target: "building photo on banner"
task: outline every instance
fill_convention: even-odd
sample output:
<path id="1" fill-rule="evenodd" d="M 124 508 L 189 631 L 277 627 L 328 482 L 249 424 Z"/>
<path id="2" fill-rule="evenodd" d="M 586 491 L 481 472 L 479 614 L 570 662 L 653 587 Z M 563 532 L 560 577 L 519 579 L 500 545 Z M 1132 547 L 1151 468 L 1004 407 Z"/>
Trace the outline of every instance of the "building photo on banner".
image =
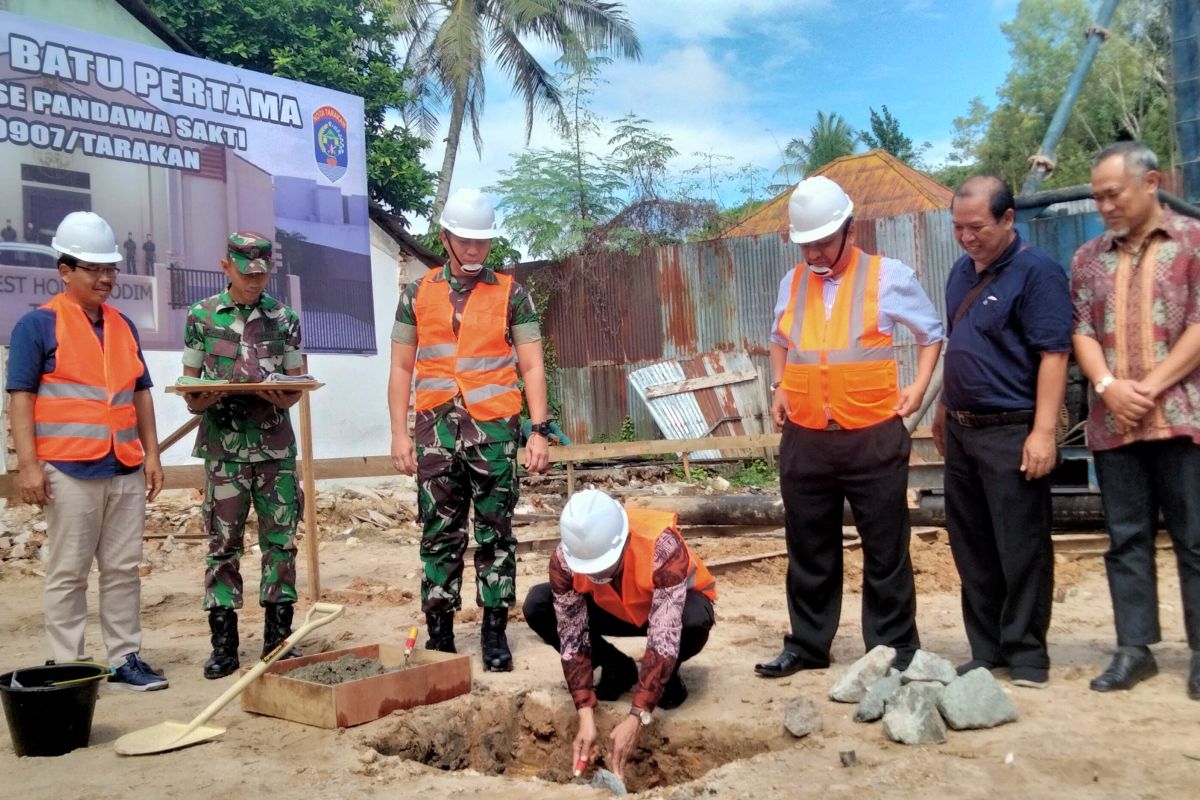
<path id="1" fill-rule="evenodd" d="M 273 242 L 273 267 L 267 291 L 300 313 L 306 353 L 374 354 L 377 350 L 372 295 L 363 105 L 359 97 L 0 11 L 0 181 L 6 187 L 0 205 L 0 344 L 5 344 L 17 319 L 61 291 L 50 241 L 62 217 L 73 211 L 94 211 L 110 222 L 120 249 L 120 275 L 109 301 L 135 322 L 146 350 L 180 350 L 188 306 L 225 288 L 226 280 L 220 266 L 231 230 L 254 230 Z"/>

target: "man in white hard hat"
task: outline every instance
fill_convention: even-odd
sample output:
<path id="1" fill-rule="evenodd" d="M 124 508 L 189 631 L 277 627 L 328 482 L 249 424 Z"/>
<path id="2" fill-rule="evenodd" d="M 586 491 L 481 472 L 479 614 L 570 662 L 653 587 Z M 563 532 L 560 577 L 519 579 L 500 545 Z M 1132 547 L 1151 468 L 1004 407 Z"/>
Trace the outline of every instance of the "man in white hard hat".
<path id="1" fill-rule="evenodd" d="M 405 288 L 399 302 L 394 326 L 388 396 L 392 432 L 391 457 L 398 472 L 417 475 L 419 515 L 423 523 L 421 596 L 429 632 L 428 649 L 456 653 L 452 616 L 461 606 L 461 588 L 469 511 L 474 504 L 476 603 L 483 608 L 482 633 L 483 664 L 486 671 L 509 671 L 514 667 L 506 636 L 508 609 L 515 605 L 516 543 L 511 520 L 518 495 L 516 464 L 522 404 L 518 378 L 523 379 L 532 429 L 526 449 L 525 469 L 537 473 L 547 468 L 549 433 L 547 391 L 537 313 L 530 294 L 510 277 L 483 266 L 496 233 L 493 204 L 476 189 L 461 189 L 449 197 L 440 219 L 440 238 L 449 256 L 446 264 Z M 411 390 L 415 388 L 415 430 L 410 436 L 408 418 Z"/>
<path id="2" fill-rule="evenodd" d="M 99 567 L 100 623 L 108 659 L 115 669 L 109 680 L 139 692 L 167 688 L 168 682 L 141 659 L 140 578 L 145 506 L 162 488 L 163 473 L 160 465 L 150 380 L 133 323 L 107 303 L 118 274 L 116 264 L 121 260 L 112 230 L 105 220 L 91 212 L 72 212 L 62 220 L 50 245 L 59 253 L 57 267 L 63 291 L 20 319 L 12 332 L 6 386 L 9 392 L 12 433 L 19 465 L 19 485 L 22 501 L 44 506 L 48 531 L 44 601 L 45 623 L 53 658 L 62 663 L 85 658 L 86 590 L 93 559 Z"/>
<path id="3" fill-rule="evenodd" d="M 564 674 L 579 716 L 579 728 L 573 744 L 572 764 L 590 759 L 597 732 L 592 712 L 598 700 L 616 700 L 636 685 L 628 716 L 612 730 L 609 766 L 620 776 L 641 728 L 651 724 L 654 708 L 672 709 L 684 703 L 689 692 L 679 675 L 679 665 L 701 652 L 714 623 L 715 579 L 679 534 L 675 513 L 624 507 L 602 491 L 590 489 L 572 495 L 560 517 L 561 542 L 549 561 L 549 582 L 532 587 L 522 608 L 527 623 L 543 640 L 560 652 Z M 639 672 L 633 660 L 602 637 L 606 636 L 645 636 L 647 641 Z M 601 680 L 593 687 L 593 668 L 601 667 Z"/>
<path id="4" fill-rule="evenodd" d="M 916 598 L 909 549 L 910 530 L 906 496 L 910 438 L 901 418 L 917 412 L 936 364 L 944 332 L 941 319 L 910 268 L 898 261 L 866 253 L 854 245 L 853 202 L 835 182 L 818 175 L 800 182 L 789 201 L 790 238 L 801 246 L 804 262 L 787 273 L 781 282 L 771 331 L 772 417 L 783 432 L 780 450 L 780 475 L 789 563 L 786 583 L 790 628 L 780 655 L 754 667 L 759 676 L 774 678 L 828 666 L 841 609 L 843 505 L 848 501 L 864 546 L 862 637 L 868 650 L 881 643 L 897 649 L 896 667 L 904 669 L 919 645 L 915 616 Z M 898 324 L 911 329 L 919 348 L 916 379 L 902 388 L 893 354 L 893 331 Z"/>

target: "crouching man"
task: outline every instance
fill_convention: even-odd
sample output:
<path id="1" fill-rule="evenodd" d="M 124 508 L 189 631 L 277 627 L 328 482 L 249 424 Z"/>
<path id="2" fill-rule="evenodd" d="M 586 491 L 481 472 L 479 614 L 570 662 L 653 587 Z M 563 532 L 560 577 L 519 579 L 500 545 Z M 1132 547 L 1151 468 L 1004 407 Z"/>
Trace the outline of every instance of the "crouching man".
<path id="1" fill-rule="evenodd" d="M 586 490 L 571 496 L 560 518 L 561 542 L 550 560 L 549 581 L 531 588 L 524 603 L 524 617 L 532 629 L 547 643 L 560 652 L 566 681 L 579 714 L 579 729 L 573 745 L 573 763 L 590 758 L 597 735 L 592 711 L 598 700 L 615 700 L 635 686 L 629 716 L 611 732 L 611 768 L 620 776 L 640 730 L 651 723 L 654 708 L 672 709 L 682 704 L 689 693 L 679 674 L 679 664 L 697 655 L 705 645 L 714 622 L 715 581 L 702 562 L 690 551 L 677 528 L 676 514 L 646 509 L 627 509 L 600 490 Z M 607 636 L 645 636 L 647 641 L 639 672 L 636 662 L 603 638 Z M 600 681 L 593 686 L 593 668 L 601 668 Z"/>

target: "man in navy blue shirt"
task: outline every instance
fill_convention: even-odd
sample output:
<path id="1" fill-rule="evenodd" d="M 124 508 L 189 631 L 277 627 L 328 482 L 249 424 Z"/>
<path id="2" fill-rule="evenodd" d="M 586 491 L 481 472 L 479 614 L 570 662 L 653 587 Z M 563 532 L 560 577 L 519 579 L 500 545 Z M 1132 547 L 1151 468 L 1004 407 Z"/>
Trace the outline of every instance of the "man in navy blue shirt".
<path id="1" fill-rule="evenodd" d="M 141 659 L 140 580 L 145 503 L 157 495 L 162 485 L 150 380 L 133 323 L 106 303 L 114 286 L 120 256 L 109 224 L 93 212 L 72 212 L 60 224 L 51 245 L 59 254 L 58 273 L 64 291 L 22 317 L 12 331 L 6 388 L 10 395 L 11 428 L 19 466 L 19 487 L 22 500 L 45 508 L 48 535 L 44 599 L 45 625 L 53 657 L 60 662 L 85 658 L 86 590 L 93 560 L 99 567 L 100 622 L 108 657 L 115 670 L 109 680 L 140 692 L 166 688 L 169 682 Z"/>
<path id="2" fill-rule="evenodd" d="M 1024 242 L 1014 227 L 1015 212 L 1011 188 L 999 178 L 979 176 L 967 180 L 952 199 L 953 232 L 966 254 L 953 265 L 946 292 L 949 323 L 944 365 L 944 387 L 933 425 L 934 443 L 945 459 L 946 514 L 952 552 L 961 578 L 963 617 L 972 657 L 958 672 L 1008 665 L 1013 684 L 1038 688 L 1047 685 L 1049 662 L 1046 640 L 1052 605 L 1053 563 L 1049 474 L 1057 460 L 1055 428 L 1064 393 L 1071 339 L 1072 307 L 1066 273 L 1048 254 Z"/>

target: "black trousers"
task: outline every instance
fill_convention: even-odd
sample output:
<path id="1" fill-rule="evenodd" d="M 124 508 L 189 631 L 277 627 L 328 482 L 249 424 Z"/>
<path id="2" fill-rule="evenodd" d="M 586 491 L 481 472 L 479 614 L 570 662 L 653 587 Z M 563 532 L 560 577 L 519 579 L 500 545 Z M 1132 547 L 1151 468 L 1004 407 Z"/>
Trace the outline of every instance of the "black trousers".
<path id="1" fill-rule="evenodd" d="M 786 422 L 780 448 L 781 481 L 788 560 L 786 587 L 791 633 L 785 637 L 785 648 L 814 663 L 828 663 L 831 645 L 840 621 L 843 577 L 842 525 L 844 503 L 849 502 L 861 540 L 864 557 L 862 626 L 864 643 L 868 650 L 882 643 L 909 655 L 920 646 L 915 619 L 916 603 L 914 579 L 909 552 L 910 526 L 906 495 L 910 438 L 898 417 L 864 429 L 827 431 L 806 429 Z"/>
<path id="2" fill-rule="evenodd" d="M 687 594 L 682 614 L 682 626 L 679 655 L 676 667 L 701 652 L 706 643 L 715 620 L 712 601 L 701 592 L 689 590 Z M 588 612 L 588 626 L 594 666 L 600 667 L 615 649 L 603 636 L 631 637 L 647 635 L 647 625 L 636 626 L 611 614 L 596 605 L 590 595 L 585 595 Z M 557 651 L 561 650 L 551 587 L 549 582 L 536 585 L 529 590 L 523 608 L 524 617 L 528 625 L 543 641 Z"/>
<path id="3" fill-rule="evenodd" d="M 945 503 L 951 550 L 962 582 L 961 597 L 964 625 L 973 658 L 996 664 L 1042 668 L 1050 666 L 1045 640 L 1051 617 L 1054 560 L 1051 539 L 1051 495 L 1049 478 L 1027 481 L 1020 471 L 1024 443 L 1030 431 L 1030 424 L 1014 424 L 968 429 L 948 415 L 945 430 Z"/>
<path id="4" fill-rule="evenodd" d="M 1160 510 L 1173 543 L 1180 583 L 1184 625 L 1189 648 L 1200 653 L 1200 447 L 1189 438 L 1175 438 L 1164 440 L 1139 442 L 1094 453 L 1110 544 L 1105 560 L 1119 646 L 1149 645 L 1161 640 L 1154 545 Z"/>

